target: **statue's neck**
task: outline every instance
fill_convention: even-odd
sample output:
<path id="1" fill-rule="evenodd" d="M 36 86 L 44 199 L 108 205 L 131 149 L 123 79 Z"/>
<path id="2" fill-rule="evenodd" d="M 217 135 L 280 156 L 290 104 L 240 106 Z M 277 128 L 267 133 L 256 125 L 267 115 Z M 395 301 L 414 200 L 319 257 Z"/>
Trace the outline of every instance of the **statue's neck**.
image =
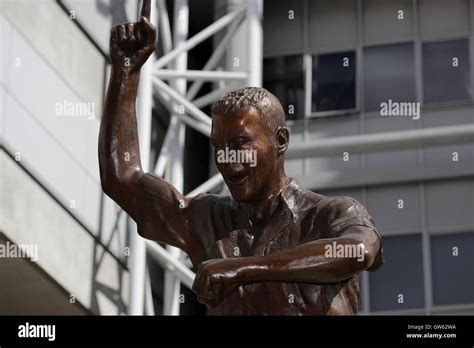
<path id="1" fill-rule="evenodd" d="M 290 180 L 287 176 L 283 176 L 279 181 L 271 186 L 271 191 L 267 192 L 261 200 L 252 202 L 249 203 L 249 218 L 252 224 L 255 225 L 261 224 L 267 221 L 272 215 L 278 206 L 279 202 L 279 197 L 282 191 L 288 184 Z"/>

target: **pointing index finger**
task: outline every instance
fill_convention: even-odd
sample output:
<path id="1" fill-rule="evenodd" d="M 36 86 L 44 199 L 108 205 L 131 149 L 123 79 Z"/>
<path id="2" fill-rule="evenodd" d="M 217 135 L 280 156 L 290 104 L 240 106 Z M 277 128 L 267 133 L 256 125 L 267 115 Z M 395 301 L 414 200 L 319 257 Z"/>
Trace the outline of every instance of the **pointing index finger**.
<path id="1" fill-rule="evenodd" d="M 151 11 L 151 0 L 143 0 L 142 4 L 141 13 L 141 17 L 146 17 L 144 18 L 150 19 Z"/>

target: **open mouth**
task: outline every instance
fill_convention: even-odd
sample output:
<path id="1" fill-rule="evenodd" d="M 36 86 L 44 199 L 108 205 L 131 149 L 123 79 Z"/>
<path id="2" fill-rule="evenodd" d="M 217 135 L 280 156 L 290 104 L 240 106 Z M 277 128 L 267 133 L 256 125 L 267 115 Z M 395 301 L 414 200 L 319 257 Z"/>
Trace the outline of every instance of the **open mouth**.
<path id="1" fill-rule="evenodd" d="M 236 184 L 240 184 L 245 181 L 245 180 L 248 176 L 246 173 L 242 172 L 240 173 L 238 173 L 226 175 L 226 181 L 231 184 L 235 185 Z"/>

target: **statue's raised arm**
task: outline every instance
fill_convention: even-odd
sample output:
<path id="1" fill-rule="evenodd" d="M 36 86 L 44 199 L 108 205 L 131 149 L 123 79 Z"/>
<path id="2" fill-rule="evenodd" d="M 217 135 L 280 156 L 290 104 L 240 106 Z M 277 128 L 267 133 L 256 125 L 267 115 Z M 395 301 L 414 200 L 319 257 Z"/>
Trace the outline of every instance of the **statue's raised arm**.
<path id="1" fill-rule="evenodd" d="M 172 245 L 187 251 L 189 230 L 179 222 L 185 219 L 185 210 L 179 208 L 186 205 L 188 200 L 184 198 L 170 185 L 160 178 L 143 172 L 140 161 L 136 114 L 135 106 L 141 68 L 156 48 L 156 29 L 150 22 L 150 0 L 144 0 L 139 21 L 135 23 L 127 23 L 114 26 L 111 31 L 110 44 L 110 52 L 112 64 L 111 74 L 101 122 L 99 140 L 99 155 L 100 175 L 103 191 L 123 208 L 138 224 L 138 231 L 143 237 Z M 162 211 L 165 215 L 160 215 L 156 211 Z M 176 204 L 168 204 L 175 201 Z"/>

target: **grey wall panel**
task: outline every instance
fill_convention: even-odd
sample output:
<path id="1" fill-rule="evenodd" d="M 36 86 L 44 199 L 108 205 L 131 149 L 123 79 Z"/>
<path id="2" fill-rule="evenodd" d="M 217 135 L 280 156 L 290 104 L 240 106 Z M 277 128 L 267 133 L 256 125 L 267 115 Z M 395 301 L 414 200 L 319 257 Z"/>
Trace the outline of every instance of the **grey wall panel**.
<path id="1" fill-rule="evenodd" d="M 55 69 L 30 44 L 23 35 L 12 29 L 11 33 L 12 43 L 7 54 L 11 57 L 21 57 L 21 67 L 14 67 L 14 60 L 8 59 L 2 67 L 8 70 L 8 93 L 4 96 L 2 106 L 4 119 L 1 127 L 6 144 L 12 152 L 20 152 L 24 165 L 67 207 L 74 205 L 71 212 L 106 243 L 110 241 L 111 251 L 122 256 L 125 241 L 125 227 L 119 223 L 119 233 L 112 235 L 116 223 L 117 207 L 108 200 L 104 204 L 112 205 L 112 208 L 104 208 L 105 213 L 100 217 L 102 193 L 98 171 L 97 144 L 99 125 L 98 119 L 102 106 L 96 102 L 88 104 L 94 108 L 94 119 L 85 113 L 81 114 L 59 115 L 57 107 L 65 104 L 91 102 L 81 98 Z M 84 81 L 91 85 L 96 82 L 87 81 L 87 75 L 83 75 Z M 46 89 L 41 81 L 47 81 Z"/>
<path id="2" fill-rule="evenodd" d="M 416 230 L 421 228 L 420 194 L 418 184 L 410 184 L 408 185 L 396 185 L 384 187 L 367 188 L 367 206 L 375 220 L 378 227 L 383 235 L 383 230 Z"/>
<path id="3" fill-rule="evenodd" d="M 6 84 L 7 76 L 9 69 L 7 69 L 7 62 L 9 62 L 11 58 L 11 52 L 10 48 L 11 42 L 11 24 L 0 14 L 0 83 Z"/>
<path id="4" fill-rule="evenodd" d="M 321 139 L 340 136 L 358 134 L 359 132 L 359 120 L 353 117 L 340 117 L 336 118 L 317 119 L 313 120 L 309 127 L 309 139 Z M 351 154 L 350 148 L 349 148 L 338 156 L 332 157 L 328 157 L 312 158 L 308 160 L 310 171 L 314 171 L 316 173 L 321 170 L 339 169 L 343 170 L 353 168 L 360 168 L 360 155 L 356 154 Z M 344 152 L 348 152 L 349 156 L 348 161 L 344 161 Z"/>
<path id="5" fill-rule="evenodd" d="M 341 196 L 348 196 L 354 198 L 360 202 L 362 203 L 362 190 L 360 189 L 352 189 L 352 188 L 336 190 L 326 190 L 320 191 L 315 188 L 314 191 L 322 194 L 326 196 L 332 196 L 330 197 Z"/>
<path id="6" fill-rule="evenodd" d="M 424 148 L 424 162 L 426 165 L 443 166 L 470 165 L 474 164 L 474 144 L 461 144 L 459 145 L 441 146 L 429 148 Z"/>
<path id="7" fill-rule="evenodd" d="M 419 4 L 420 22 L 420 35 L 424 38 L 429 38 L 469 34 L 469 30 L 470 26 L 469 21 L 469 0 L 451 0 L 447 1 L 443 0 L 420 0 Z"/>
<path id="8" fill-rule="evenodd" d="M 52 135 L 66 151 L 74 155 L 75 159 L 82 164 L 86 154 L 86 134 L 90 124 L 98 128 L 98 116 L 101 111 L 101 105 L 89 100 L 83 100 L 75 93 L 71 89 L 64 81 L 42 58 L 21 35 L 14 31 L 12 48 L 12 55 L 22 57 L 22 64 L 20 68 L 11 70 L 8 85 L 11 94 L 43 129 Z M 86 112 L 81 114 L 80 110 L 75 110 L 75 106 L 84 105 L 90 107 L 94 114 L 92 119 Z M 85 168 L 90 175 L 95 175 L 97 167 L 92 168 Z M 89 152 L 89 156 L 97 157 L 96 152 Z M 47 88 L 43 85 L 43 81 L 48 81 Z M 68 109 L 69 105 L 74 105 L 74 110 Z M 62 109 L 64 113 L 60 114 Z"/>
<path id="9" fill-rule="evenodd" d="M 286 174 L 290 177 L 295 177 L 300 176 L 303 172 L 303 160 L 297 159 L 295 160 L 286 160 L 285 163 L 285 168 Z"/>
<path id="10" fill-rule="evenodd" d="M 465 164 L 474 163 L 474 144 L 466 144 L 460 145 L 454 144 L 450 146 L 433 147 L 424 149 L 424 162 L 428 165 L 439 165 L 450 166 L 458 164 Z M 429 110 L 424 112 L 422 116 L 423 126 L 427 128 L 447 126 L 459 124 L 470 124 L 474 123 L 474 108 L 471 106 L 464 106 L 466 107 L 450 108 L 446 108 L 439 110 Z M 453 153 L 457 151 L 458 160 L 457 162 L 453 161 Z"/>
<path id="11" fill-rule="evenodd" d="M 264 17 L 263 21 L 264 41 L 264 50 L 265 54 L 270 54 L 276 52 L 282 52 L 299 50 L 303 50 L 303 22 L 304 18 L 303 7 L 303 0 L 298 0 L 289 2 L 284 0 L 264 1 Z M 289 11 L 294 11 L 294 19 L 289 19 Z"/>
<path id="12" fill-rule="evenodd" d="M 357 8 L 357 2 L 350 0 L 335 0 L 331 1 L 317 0 L 308 1 L 309 7 L 309 46 L 314 51 L 319 51 L 327 49 L 332 50 L 349 46 L 355 46 L 357 38 L 356 18 Z"/>
<path id="13" fill-rule="evenodd" d="M 287 175 L 291 177 L 295 177 L 300 176 L 303 172 L 303 160 L 301 159 L 296 159 L 294 160 L 286 160 L 285 163 L 285 170 Z M 297 142 L 301 141 L 303 136 L 301 127 L 290 127 L 290 147 L 292 142 L 299 141 Z"/>
<path id="14" fill-rule="evenodd" d="M 429 229 L 436 230 L 444 227 L 469 226 L 474 226 L 474 180 L 463 180 L 436 182 L 430 182 L 426 184 L 426 197 L 427 225 Z"/>
<path id="15" fill-rule="evenodd" d="M 3 136 L 4 122 L 3 124 L 4 116 L 4 106 L 6 102 L 6 95 L 5 86 L 4 88 L 3 84 L 0 84 L 0 144 L 4 143 L 3 142 Z"/>
<path id="16" fill-rule="evenodd" d="M 412 4 L 412 0 L 393 0 L 389 1 L 371 0 L 363 0 L 364 8 L 364 43 L 378 42 L 385 40 L 401 40 L 413 38 L 414 30 Z"/>
<path id="17" fill-rule="evenodd" d="M 84 181 L 87 174 L 79 161 L 55 139 L 51 137 L 47 129 L 43 127 L 23 108 L 10 95 L 7 100 L 4 123 L 5 127 L 4 134 L 4 140 L 10 150 L 21 155 L 21 160 L 46 187 L 52 192 L 67 206 L 74 205 L 70 208 L 76 214 L 83 217 L 84 224 L 94 231 L 98 220 L 98 210 L 92 217 L 82 213 L 82 209 L 91 203 L 84 200 Z"/>
<path id="18" fill-rule="evenodd" d="M 119 315 L 125 312 L 124 306 L 128 303 L 128 273 L 109 252 L 97 243 L 92 236 L 88 233 L 50 196 L 4 152 L 0 150 L 0 168 L 2 175 L 0 183 L 0 228 L 13 243 L 33 245 L 37 246 L 38 254 L 37 264 L 82 304 L 97 314 Z"/>
<path id="19" fill-rule="evenodd" d="M 394 151 L 366 154 L 366 161 L 368 168 L 375 167 L 406 166 L 413 165 L 418 163 L 418 157 L 417 150 L 406 150 L 402 151 Z M 417 123 L 410 117 L 383 117 L 379 115 L 377 118 L 366 119 L 365 124 L 366 133 L 373 133 L 395 131 L 402 130 L 417 129 Z"/>

